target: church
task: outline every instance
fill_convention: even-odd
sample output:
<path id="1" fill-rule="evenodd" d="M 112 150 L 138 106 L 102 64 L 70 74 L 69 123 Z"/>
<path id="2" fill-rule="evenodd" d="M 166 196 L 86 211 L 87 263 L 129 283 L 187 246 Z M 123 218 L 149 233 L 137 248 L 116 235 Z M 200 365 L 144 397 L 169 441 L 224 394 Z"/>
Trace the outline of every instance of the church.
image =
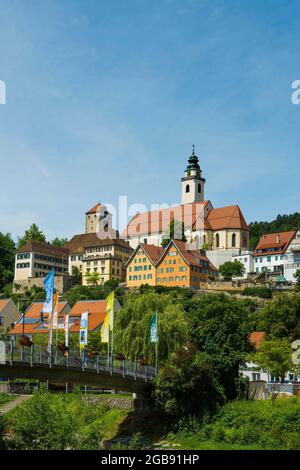
<path id="1" fill-rule="evenodd" d="M 192 250 L 205 249 L 210 260 L 217 268 L 226 261 L 232 261 L 232 256 L 248 249 L 249 241 L 249 229 L 241 210 L 238 205 L 234 205 L 218 208 L 214 208 L 210 200 L 205 199 L 205 185 L 206 181 L 202 174 L 198 158 L 193 148 L 192 154 L 188 160 L 184 175 L 181 179 L 181 204 L 174 207 L 158 209 L 158 210 L 135 214 L 120 237 L 128 240 L 132 248 L 136 248 L 140 242 L 160 246 L 163 240 L 167 236 L 171 221 L 178 221 L 177 226 L 183 226 L 187 242 Z"/>

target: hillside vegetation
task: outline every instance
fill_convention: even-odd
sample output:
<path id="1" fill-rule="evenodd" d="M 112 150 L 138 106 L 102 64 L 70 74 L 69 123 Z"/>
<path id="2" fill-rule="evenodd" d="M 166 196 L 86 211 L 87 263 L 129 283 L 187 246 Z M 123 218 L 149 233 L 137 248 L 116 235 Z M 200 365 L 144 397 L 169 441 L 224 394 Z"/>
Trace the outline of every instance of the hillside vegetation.
<path id="1" fill-rule="evenodd" d="M 183 426 L 178 433 L 167 436 L 166 441 L 170 443 L 170 447 L 175 444 L 180 444 L 180 448 L 187 450 L 205 449 L 226 450 L 244 450 L 248 449 L 257 450 L 267 449 L 274 450 L 300 450 L 300 400 L 295 397 L 286 399 L 278 399 L 273 406 L 271 401 L 236 401 L 226 404 L 215 417 L 212 422 L 201 427 L 195 428 L 192 423 Z"/>
<path id="2" fill-rule="evenodd" d="M 286 231 L 297 230 L 300 226 L 300 213 L 296 212 L 296 213 L 288 215 L 278 215 L 276 219 L 272 221 L 268 222 L 264 221 L 257 222 L 251 222 L 249 226 L 250 230 L 249 239 L 250 237 L 250 249 L 253 250 L 256 246 L 262 234 L 273 233 Z"/>

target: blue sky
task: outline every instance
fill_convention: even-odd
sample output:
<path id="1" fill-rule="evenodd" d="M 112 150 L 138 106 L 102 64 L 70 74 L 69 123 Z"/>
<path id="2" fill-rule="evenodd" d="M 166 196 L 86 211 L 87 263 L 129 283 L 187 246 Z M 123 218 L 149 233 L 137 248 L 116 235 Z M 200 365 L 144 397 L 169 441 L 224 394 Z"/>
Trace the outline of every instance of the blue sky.
<path id="1" fill-rule="evenodd" d="M 247 220 L 270 220 L 278 214 L 299 211 L 299 139 L 300 107 L 291 103 L 291 82 L 300 78 L 300 0 L 1 0 L 0 31 L 0 77 L 7 85 L 7 105 L 0 105 L 0 231 L 20 235 L 35 221 L 49 238 L 83 232 L 84 211 L 99 200 L 116 204 L 119 194 L 128 196 L 128 203 L 175 203 L 180 201 L 180 179 L 194 143 L 206 181 L 206 196 L 216 207 L 238 203 Z"/>

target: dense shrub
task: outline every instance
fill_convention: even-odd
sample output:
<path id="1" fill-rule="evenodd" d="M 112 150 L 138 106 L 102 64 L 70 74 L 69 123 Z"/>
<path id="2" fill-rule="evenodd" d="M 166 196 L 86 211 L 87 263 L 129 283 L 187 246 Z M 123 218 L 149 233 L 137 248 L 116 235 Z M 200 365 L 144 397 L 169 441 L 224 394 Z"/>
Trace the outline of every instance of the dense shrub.
<path id="1" fill-rule="evenodd" d="M 296 398 L 278 399 L 273 406 L 271 401 L 261 401 L 233 402 L 226 405 L 221 409 L 214 419 L 212 423 L 203 427 L 199 433 L 199 440 L 205 440 L 220 443 L 247 445 L 253 445 L 258 448 L 275 449 L 300 449 L 300 401 Z"/>
<path id="2" fill-rule="evenodd" d="M 246 287 L 243 291 L 243 295 L 252 296 L 258 297 L 266 299 L 271 299 L 272 297 L 272 292 L 269 288 L 265 287 Z"/>
<path id="3" fill-rule="evenodd" d="M 16 449 L 50 450 L 79 449 L 100 449 L 102 439 L 115 431 L 115 426 L 122 418 L 125 412 L 118 409 L 110 409 L 104 404 L 95 406 L 86 402 L 80 394 L 58 395 L 47 393 L 42 391 L 35 394 L 32 398 L 8 414 L 8 425 L 13 433 L 13 439 L 10 443 L 10 447 Z"/>

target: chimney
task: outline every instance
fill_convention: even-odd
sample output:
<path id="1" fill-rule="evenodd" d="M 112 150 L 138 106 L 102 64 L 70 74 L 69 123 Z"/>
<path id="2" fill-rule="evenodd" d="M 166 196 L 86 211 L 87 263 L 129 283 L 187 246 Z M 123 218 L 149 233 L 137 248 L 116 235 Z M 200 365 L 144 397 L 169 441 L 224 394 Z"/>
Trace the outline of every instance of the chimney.
<path id="1" fill-rule="evenodd" d="M 276 243 L 279 244 L 280 240 L 279 234 L 277 234 L 276 239 Z"/>

